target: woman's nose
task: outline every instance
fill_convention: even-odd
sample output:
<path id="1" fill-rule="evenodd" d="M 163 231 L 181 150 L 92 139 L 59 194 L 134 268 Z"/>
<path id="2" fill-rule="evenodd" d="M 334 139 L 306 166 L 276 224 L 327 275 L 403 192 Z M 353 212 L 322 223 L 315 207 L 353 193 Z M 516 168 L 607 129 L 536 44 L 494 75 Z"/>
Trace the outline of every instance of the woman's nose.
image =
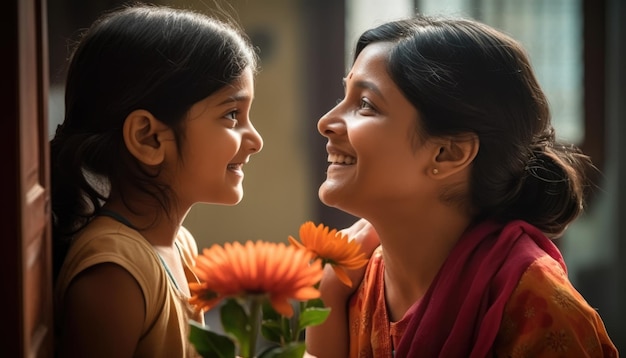
<path id="1" fill-rule="evenodd" d="M 321 135 L 328 137 L 334 135 L 339 135 L 345 132 L 345 123 L 339 114 L 339 105 L 337 105 L 318 120 L 318 130 Z"/>

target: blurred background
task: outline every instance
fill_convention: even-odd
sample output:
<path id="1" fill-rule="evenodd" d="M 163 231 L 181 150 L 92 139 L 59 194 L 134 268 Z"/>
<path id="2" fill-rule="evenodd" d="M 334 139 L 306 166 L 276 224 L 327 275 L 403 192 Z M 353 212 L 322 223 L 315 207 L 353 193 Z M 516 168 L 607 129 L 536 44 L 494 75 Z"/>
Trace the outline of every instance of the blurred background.
<path id="1" fill-rule="evenodd" d="M 626 135 L 626 78 L 624 65 L 626 46 L 625 6 L 622 0 L 235 0 L 159 0 L 152 3 L 192 9 L 210 14 L 215 13 L 235 19 L 249 35 L 252 41 L 260 50 L 261 70 L 256 80 L 256 98 L 252 108 L 252 118 L 265 143 L 263 151 L 252 159 L 245 169 L 244 200 L 237 206 L 198 205 L 192 209 L 185 223 L 203 248 L 218 243 L 252 240 L 287 241 L 288 235 L 297 235 L 300 224 L 308 220 L 339 228 L 350 225 L 355 218 L 323 205 L 318 200 L 317 189 L 325 177 L 326 157 L 325 142 L 316 130 L 317 120 L 343 96 L 341 81 L 351 63 L 353 47 L 361 31 L 385 21 L 407 16 L 415 12 L 469 16 L 503 30 L 522 42 L 529 52 L 538 77 L 551 103 L 554 124 L 560 139 L 576 144 L 592 157 L 601 172 L 593 176 L 595 187 L 590 191 L 587 212 L 574 223 L 557 243 L 563 251 L 572 282 L 604 319 L 609 334 L 620 350 L 626 348 L 626 273 L 622 263 L 626 250 L 622 238 L 626 232 L 626 191 L 621 184 L 626 182 L 626 147 L 621 137 Z M 50 74 L 49 135 L 63 119 L 63 91 L 67 58 L 77 36 L 103 11 L 120 6 L 126 2 L 113 0 L 48 0 Z"/>

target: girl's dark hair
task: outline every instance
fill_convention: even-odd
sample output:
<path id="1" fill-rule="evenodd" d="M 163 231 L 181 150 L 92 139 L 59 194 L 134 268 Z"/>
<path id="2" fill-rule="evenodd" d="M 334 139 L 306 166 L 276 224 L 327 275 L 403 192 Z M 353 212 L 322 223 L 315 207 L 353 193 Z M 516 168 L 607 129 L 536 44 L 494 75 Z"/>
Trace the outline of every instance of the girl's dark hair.
<path id="1" fill-rule="evenodd" d="M 153 175 L 139 165 L 125 148 L 122 132 L 123 124 L 128 114 L 137 109 L 144 109 L 172 128 L 179 146 L 182 138 L 182 123 L 187 112 L 193 104 L 209 96 L 237 78 L 249 67 L 256 72 L 257 56 L 244 35 L 235 25 L 187 10 L 138 4 L 118 9 L 102 16 L 85 32 L 71 56 L 65 90 L 65 117 L 51 141 L 51 172 L 53 231 L 54 242 L 61 245 L 55 255 L 55 267 L 62 262 L 67 239 L 87 224 L 99 210 L 108 196 L 110 189 L 130 185 L 156 198 L 165 209 L 174 199 L 165 184 L 156 181 Z"/>
<path id="2" fill-rule="evenodd" d="M 417 126 L 424 136 L 442 137 L 473 133 L 478 136 L 480 143 L 479 151 L 473 163 L 467 199 L 477 219 L 489 217 L 501 220 L 522 219 L 534 225 L 552 237 L 558 236 L 583 210 L 584 192 L 587 185 L 586 172 L 592 168 L 591 160 L 574 147 L 556 143 L 547 100 L 536 79 L 527 56 L 520 44 L 508 36 L 486 25 L 469 19 L 418 16 L 388 23 L 365 32 L 357 42 L 355 57 L 369 44 L 377 42 L 390 42 L 394 44 L 388 58 L 388 70 L 392 79 L 420 113 L 420 120 Z"/>

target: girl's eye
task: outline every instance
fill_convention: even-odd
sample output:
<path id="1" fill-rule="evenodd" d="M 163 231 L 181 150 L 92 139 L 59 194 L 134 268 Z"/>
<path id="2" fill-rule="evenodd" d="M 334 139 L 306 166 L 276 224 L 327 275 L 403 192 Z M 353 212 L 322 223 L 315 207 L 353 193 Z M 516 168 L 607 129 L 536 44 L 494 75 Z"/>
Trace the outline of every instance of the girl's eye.
<path id="1" fill-rule="evenodd" d="M 234 128 L 238 123 L 237 117 L 238 113 L 238 111 L 236 110 L 230 112 L 225 115 L 225 118 L 229 119 L 233 122 L 232 127 Z"/>

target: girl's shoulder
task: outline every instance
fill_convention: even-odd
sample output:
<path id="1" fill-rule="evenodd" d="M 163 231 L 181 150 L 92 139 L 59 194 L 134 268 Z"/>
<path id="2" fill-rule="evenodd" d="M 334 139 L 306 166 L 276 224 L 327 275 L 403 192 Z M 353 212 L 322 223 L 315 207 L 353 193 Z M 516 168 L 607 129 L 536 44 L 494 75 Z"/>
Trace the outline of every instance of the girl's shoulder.
<path id="1" fill-rule="evenodd" d="M 57 294 L 62 295 L 77 275 L 86 270 L 99 264 L 106 263 L 116 264 L 124 269 L 132 275 L 142 288 L 145 294 L 158 289 L 168 282 L 164 280 L 158 257 L 149 243 L 136 231 L 108 217 L 97 217 L 88 225 L 73 239 L 56 282 L 56 288 Z"/>
<path id="2" fill-rule="evenodd" d="M 183 226 L 182 225 L 179 229 L 176 240 L 176 243 L 179 248 L 181 252 L 181 256 L 188 266 L 194 266 L 196 256 L 198 255 L 198 247 L 197 243 L 195 239 L 188 229 Z"/>
<path id="3" fill-rule="evenodd" d="M 135 262 L 139 259 L 147 259 L 157 257 L 151 245 L 143 238 L 139 232 L 109 217 L 102 216 L 96 218 L 92 221 L 80 232 L 76 236 L 72 241 L 66 261 L 71 260 L 75 256 L 93 256 L 100 257 L 113 255 L 113 256 L 122 258 L 129 258 Z"/>

